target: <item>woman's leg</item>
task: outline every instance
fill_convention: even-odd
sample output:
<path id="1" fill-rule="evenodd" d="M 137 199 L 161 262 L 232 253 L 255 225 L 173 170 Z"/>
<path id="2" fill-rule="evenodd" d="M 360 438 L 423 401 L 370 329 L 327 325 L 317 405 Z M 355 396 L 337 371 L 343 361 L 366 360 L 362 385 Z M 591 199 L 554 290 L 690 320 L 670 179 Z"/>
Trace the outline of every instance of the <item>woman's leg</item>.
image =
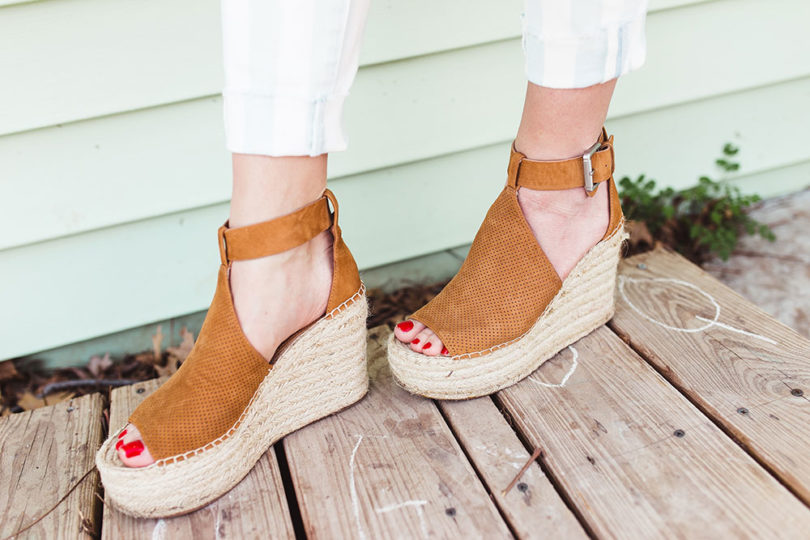
<path id="1" fill-rule="evenodd" d="M 292 212 L 321 197 L 326 186 L 327 153 L 345 149 L 346 141 L 341 122 L 342 105 L 357 71 L 360 42 L 369 0 L 222 0 L 225 69 L 224 110 L 228 149 L 233 153 L 233 186 L 229 225 L 234 228 L 263 222 Z M 332 281 L 332 235 L 327 230 L 305 244 L 276 255 L 233 263 L 230 274 L 231 289 L 240 326 L 254 348 L 269 360 L 283 340 L 324 314 Z M 137 468 L 154 462 L 135 427 L 128 424 L 118 452 L 123 463 Z"/>
<path id="2" fill-rule="evenodd" d="M 528 84 L 522 115 L 514 146 L 530 159 L 546 161 L 567 159 L 581 155 L 597 141 L 605 119 L 618 76 L 642 65 L 645 55 L 644 24 L 647 0 L 527 0 L 523 38 Z M 564 279 L 586 252 L 602 238 L 608 225 L 608 190 L 602 189 L 589 198 L 581 188 L 555 191 L 537 191 L 521 188 L 517 194 L 520 207 L 538 242 L 559 276 Z M 419 322 L 408 320 L 394 330 L 397 338 L 410 345 L 412 350 L 429 355 L 447 354 L 447 350 L 436 334 Z"/>

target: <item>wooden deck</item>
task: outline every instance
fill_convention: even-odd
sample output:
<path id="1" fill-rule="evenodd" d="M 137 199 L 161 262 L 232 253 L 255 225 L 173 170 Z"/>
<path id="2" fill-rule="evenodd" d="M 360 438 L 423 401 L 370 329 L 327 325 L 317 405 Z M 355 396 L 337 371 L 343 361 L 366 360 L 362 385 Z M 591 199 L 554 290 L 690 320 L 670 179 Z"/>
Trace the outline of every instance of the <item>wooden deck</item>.
<path id="1" fill-rule="evenodd" d="M 19 537 L 76 538 L 91 534 L 105 538 L 359 538 L 657 538 L 808 538 L 810 525 L 810 342 L 675 254 L 660 250 L 624 260 L 620 275 L 616 315 L 611 322 L 557 355 L 526 380 L 493 396 L 462 402 L 440 402 L 410 395 L 393 383 L 385 359 L 386 328 L 373 329 L 369 339 L 370 394 L 356 405 L 294 433 L 270 449 L 242 483 L 221 499 L 190 515 L 166 520 L 135 520 L 102 503 L 92 460 L 107 427 L 99 394 L 0 420 L 0 539 L 29 526 Z M 129 412 L 159 384 L 155 380 L 113 391 L 108 425 L 114 429 L 123 424 Z"/>

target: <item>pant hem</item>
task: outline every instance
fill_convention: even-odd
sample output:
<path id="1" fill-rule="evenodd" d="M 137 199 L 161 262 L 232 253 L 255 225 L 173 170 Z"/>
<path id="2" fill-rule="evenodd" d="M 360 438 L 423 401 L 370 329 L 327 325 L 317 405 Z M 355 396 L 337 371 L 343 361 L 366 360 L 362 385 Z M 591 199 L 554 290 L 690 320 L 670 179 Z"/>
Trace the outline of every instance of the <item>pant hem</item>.
<path id="1" fill-rule="evenodd" d="M 625 74 L 642 66 L 646 57 L 645 18 L 643 15 L 632 20 L 601 29 L 595 34 L 571 36 L 541 36 L 524 28 L 523 47 L 526 61 L 525 72 L 529 81 L 540 86 L 559 89 L 582 88 L 605 82 Z"/>
<path id="2" fill-rule="evenodd" d="M 342 124 L 342 111 L 346 95 L 335 95 L 309 99 L 292 96 L 274 95 L 264 95 L 226 90 L 222 93 L 227 149 L 234 153 L 274 156 L 314 156 L 347 149 L 347 139 Z"/>

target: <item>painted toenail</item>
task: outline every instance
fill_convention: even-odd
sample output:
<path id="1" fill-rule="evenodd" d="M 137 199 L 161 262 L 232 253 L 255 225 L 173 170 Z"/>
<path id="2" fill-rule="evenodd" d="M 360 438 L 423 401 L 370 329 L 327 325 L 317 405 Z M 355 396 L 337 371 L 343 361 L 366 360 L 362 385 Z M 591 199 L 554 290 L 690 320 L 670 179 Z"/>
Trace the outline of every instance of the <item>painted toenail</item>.
<path id="1" fill-rule="evenodd" d="M 408 332 L 412 330 L 414 326 L 413 322 L 411 321 L 403 321 L 397 325 L 397 327 L 400 331 L 404 332 Z"/>
<path id="2" fill-rule="evenodd" d="M 144 446 L 142 442 L 138 440 L 136 440 L 122 447 L 125 453 L 127 458 L 134 457 L 140 455 L 144 449 Z"/>
<path id="3" fill-rule="evenodd" d="M 443 355 L 448 355 L 449 353 L 448 349 L 445 347 L 443 347 L 441 353 Z"/>
<path id="4" fill-rule="evenodd" d="M 126 435 L 127 431 L 125 428 L 118 436 L 119 439 L 123 438 Z"/>
<path id="5" fill-rule="evenodd" d="M 124 444 L 123 441 L 119 440 L 116 444 L 115 446 L 116 450 L 119 450 L 123 445 Z"/>
<path id="6" fill-rule="evenodd" d="M 428 342 L 424 344 L 423 349 L 423 350 L 429 348 L 431 346 L 431 342 Z"/>
<path id="7" fill-rule="evenodd" d="M 420 339 L 418 338 L 415 339 L 411 341 L 412 344 L 418 344 L 420 343 Z"/>

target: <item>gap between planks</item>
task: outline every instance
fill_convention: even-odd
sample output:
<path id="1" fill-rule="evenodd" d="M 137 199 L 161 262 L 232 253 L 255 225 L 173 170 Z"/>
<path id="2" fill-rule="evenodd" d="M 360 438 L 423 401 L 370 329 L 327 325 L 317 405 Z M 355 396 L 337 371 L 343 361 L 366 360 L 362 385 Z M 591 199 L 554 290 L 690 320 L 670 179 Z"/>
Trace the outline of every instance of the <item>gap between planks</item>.
<path id="1" fill-rule="evenodd" d="M 659 276 L 678 274 L 718 293 L 720 304 L 734 306 L 703 342 L 695 343 L 655 335 L 655 325 L 620 302 L 611 329 L 635 348 L 634 352 L 607 329 L 600 329 L 574 345 L 581 356 L 576 370 L 568 350 L 560 353 L 529 378 L 492 398 L 506 409 L 502 414 L 489 398 L 459 402 L 434 402 L 406 394 L 392 383 L 384 362 L 385 330 L 375 329 L 369 342 L 373 393 L 354 407 L 312 425 L 288 437 L 291 481 L 295 484 L 307 534 L 328 537 L 327 531 L 356 532 L 358 523 L 384 535 L 409 529 L 417 536 L 434 531 L 479 533 L 489 527 L 494 536 L 511 534 L 527 538 L 539 532 L 530 521 L 548 510 L 542 533 L 566 531 L 565 537 L 587 535 L 573 513 L 598 535 L 680 532 L 706 533 L 712 528 L 701 520 L 711 518 L 716 531 L 757 535 L 770 532 L 779 523 L 782 537 L 808 527 L 808 511 L 769 475 L 762 475 L 762 466 L 792 488 L 772 461 L 782 459 L 792 446 L 763 449 L 771 423 L 755 429 L 743 422 L 789 398 L 777 392 L 776 399 L 763 399 L 762 391 L 780 390 L 771 379 L 764 385 L 745 387 L 738 376 L 732 393 L 720 393 L 717 378 L 691 375 L 692 354 L 665 355 L 658 349 L 672 343 L 721 344 L 721 355 L 696 355 L 698 361 L 716 368 L 711 362 L 726 359 L 744 363 L 773 362 L 773 343 L 748 335 L 757 333 L 745 324 L 751 320 L 777 334 L 786 330 L 699 270 L 655 253 L 646 254 L 644 270 Z M 275 454 L 271 449 L 252 473 L 262 477 L 283 518 L 251 515 L 251 509 L 232 500 L 233 492 L 192 515 L 166 520 L 141 520 L 136 524 L 126 524 L 126 518 L 107 505 L 102 529 L 104 537 L 170 537 L 174 534 L 220 534 L 275 529 L 278 537 L 291 537 L 294 532 Z M 348 472 L 351 483 L 343 483 L 331 500 L 370 503 L 373 513 L 364 507 L 348 529 L 317 523 L 316 512 L 328 513 L 329 489 L 311 484 L 312 474 L 304 470 L 309 459 L 329 460 L 358 428 L 382 431 L 377 435 L 361 435 L 348 450 L 349 463 L 337 463 L 332 472 L 336 478 Z M 399 476 L 398 480 L 416 480 L 412 485 L 399 486 L 403 494 L 443 477 L 432 468 L 449 458 L 465 480 L 449 491 L 447 482 L 438 491 L 439 501 L 462 501 L 472 493 L 470 523 L 478 524 L 479 513 L 490 518 L 482 528 L 465 528 L 457 522 L 465 515 L 452 505 L 443 512 L 427 513 L 428 497 L 373 506 L 375 497 L 394 490 L 386 476 Z M 805 343 L 788 332 L 788 354 L 779 357 L 797 364 L 787 371 L 753 369 L 754 379 L 776 374 L 786 393 L 807 383 L 806 364 L 798 363 Z M 152 381 L 114 391 L 111 430 L 124 423 L 128 412 L 159 383 Z M 536 447 L 544 448 L 539 463 L 533 463 L 520 479 L 527 487 L 500 493 Z M 612 418 L 581 433 L 575 425 L 588 412 Z M 654 487 L 630 474 L 640 467 L 666 481 Z M 356 470 L 388 472 L 371 480 L 352 476 L 352 459 Z M 748 405 L 746 415 L 721 409 L 736 399 Z M 307 443 L 331 432 L 345 437 L 332 437 L 323 449 Z M 635 272 L 636 258 L 623 262 L 622 273 Z M 412 446 L 402 454 L 386 438 Z M 746 453 L 724 436 L 718 437 L 719 427 L 742 445 Z M 704 500 L 707 496 L 723 502 L 727 512 Z M 804 401 L 789 402 L 806 408 L 806 396 L 790 396 Z M 752 339 L 759 347 L 736 348 Z M 666 477 L 680 470 L 688 478 Z M 100 415 L 98 440 L 88 446 L 94 450 L 100 442 Z M 622 407 L 637 413 L 621 417 Z M 446 528 L 450 517 L 459 529 Z M 574 513 L 562 502 L 560 495 L 569 501 Z M 645 404 L 662 410 L 636 409 Z M 665 447 L 664 456 L 650 453 Z M 399 471 L 406 464 L 418 470 Z M 711 454 L 720 449 L 723 461 Z M 775 445 L 785 438 L 769 437 Z M 613 383 L 603 377 L 613 371 Z M 617 374 L 636 376 L 624 381 Z M 632 402 L 642 394 L 648 401 Z M 496 504 L 483 502 L 482 493 Z M 503 414 L 515 421 L 511 428 Z M 799 431 L 799 442 L 809 434 Z M 682 293 L 676 303 L 688 300 Z M 617 437 L 611 430 L 626 431 Z"/>
<path id="2" fill-rule="evenodd" d="M 810 511 L 764 470 L 613 333 L 603 326 L 574 344 L 579 353 L 579 366 L 564 386 L 543 386 L 528 378 L 498 393 L 498 398 L 532 446 L 543 446 L 543 462 L 597 537 L 654 537 L 676 535 L 699 537 L 714 535 L 799 537 L 810 524 Z M 550 361 L 563 363 L 571 359 L 563 351 Z"/>
<path id="3" fill-rule="evenodd" d="M 810 445 L 810 356 L 810 341 L 778 321 L 682 257 L 668 250 L 660 249 L 623 260 L 620 270 L 620 286 L 617 292 L 617 313 L 609 326 L 663 377 L 805 504 L 810 504 L 810 457 L 806 450 Z"/>
<path id="4" fill-rule="evenodd" d="M 101 445 L 103 400 L 99 394 L 92 394 L 31 411 L 16 414 L 0 419 L 0 484 L 6 488 L 0 491 L 0 539 L 16 533 L 20 537 L 75 538 L 94 535 L 98 532 L 100 508 L 97 497 L 98 475 L 94 468 L 95 451 Z"/>
<path id="5" fill-rule="evenodd" d="M 356 405 L 287 436 L 284 443 L 307 534 L 312 538 L 485 537 L 587 537 L 577 521 L 559 498 L 536 462 L 521 477 L 525 490 L 514 489 L 505 495 L 500 494 L 530 456 L 489 397 L 457 404 L 442 404 L 408 393 L 394 383 L 387 365 L 385 347 L 390 331 L 383 326 L 370 330 L 368 355 L 371 384 L 369 394 Z"/>

